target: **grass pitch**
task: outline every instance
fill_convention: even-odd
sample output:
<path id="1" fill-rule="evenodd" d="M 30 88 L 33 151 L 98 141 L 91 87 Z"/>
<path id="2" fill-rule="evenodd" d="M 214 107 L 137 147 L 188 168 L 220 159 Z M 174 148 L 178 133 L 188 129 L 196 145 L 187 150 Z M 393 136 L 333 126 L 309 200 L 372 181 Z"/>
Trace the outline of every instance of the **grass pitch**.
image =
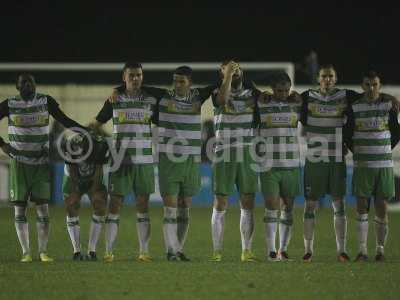
<path id="1" fill-rule="evenodd" d="M 317 225 L 315 245 L 315 256 L 312 263 L 306 264 L 301 261 L 303 251 L 302 228 L 302 212 L 299 208 L 295 212 L 294 230 L 289 252 L 294 261 L 290 262 L 269 263 L 265 261 L 265 251 L 263 215 L 263 208 L 256 208 L 256 227 L 253 249 L 260 261 L 256 263 L 240 263 L 239 209 L 233 206 L 227 211 L 226 219 L 223 263 L 208 262 L 212 247 L 210 227 L 211 208 L 196 207 L 191 210 L 191 224 L 185 252 L 193 261 L 189 263 L 177 262 L 167 262 L 165 258 L 162 231 L 162 209 L 158 207 L 151 207 L 152 236 L 151 253 L 156 260 L 152 263 L 140 263 L 136 261 L 138 246 L 135 223 L 135 207 L 127 206 L 123 209 L 120 225 L 120 230 L 115 249 L 116 262 L 109 264 L 98 262 L 71 262 L 72 249 L 66 229 L 64 208 L 51 206 L 51 233 L 49 245 L 49 254 L 57 260 L 53 264 L 38 263 L 34 209 L 30 209 L 29 216 L 32 252 L 35 261 L 30 264 L 19 263 L 21 253 L 14 227 L 12 208 L 0 208 L 0 299 L 172 299 L 331 299 L 399 299 L 400 289 L 400 213 L 389 214 L 390 231 L 386 249 L 387 263 L 377 263 L 373 262 L 375 241 L 373 224 L 370 220 L 369 247 L 370 263 L 337 263 L 336 258 L 332 214 L 330 209 L 319 210 L 317 214 Z M 348 249 L 352 259 L 358 253 L 355 231 L 355 216 L 353 208 L 348 208 Z M 85 249 L 88 235 L 90 211 L 87 207 L 81 210 L 81 232 L 83 248 Z M 98 247 L 98 255 L 101 259 L 104 252 L 104 241 L 100 240 Z"/>

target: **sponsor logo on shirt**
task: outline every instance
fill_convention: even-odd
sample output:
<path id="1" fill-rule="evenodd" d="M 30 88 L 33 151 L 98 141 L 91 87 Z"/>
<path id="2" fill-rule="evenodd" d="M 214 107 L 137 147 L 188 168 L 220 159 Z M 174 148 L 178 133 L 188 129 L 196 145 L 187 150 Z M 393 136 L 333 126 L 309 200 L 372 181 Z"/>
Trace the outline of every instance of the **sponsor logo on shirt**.
<path id="1" fill-rule="evenodd" d="M 309 108 L 313 115 L 322 116 L 334 117 L 338 117 L 342 116 L 344 109 L 345 108 L 341 105 L 336 106 L 330 105 L 329 105 L 309 104 Z"/>
<path id="2" fill-rule="evenodd" d="M 234 113 L 252 113 L 254 110 L 255 105 L 254 101 L 250 99 L 251 100 L 243 101 L 229 101 L 225 106 L 225 112 Z"/>
<path id="3" fill-rule="evenodd" d="M 36 126 L 42 125 L 46 125 L 48 122 L 48 117 L 43 115 L 15 115 L 12 117 L 13 123 L 17 126 L 29 126 L 38 125 Z"/>
<path id="4" fill-rule="evenodd" d="M 118 115 L 119 122 L 124 123 L 137 123 L 142 124 L 151 122 L 150 121 L 150 113 L 144 110 L 137 110 L 133 111 L 119 112 Z"/>
<path id="5" fill-rule="evenodd" d="M 172 99 L 168 101 L 168 112 L 172 112 L 189 113 L 197 113 L 201 111 L 201 103 L 197 101 L 195 102 L 189 102 L 179 101 Z"/>
<path id="6" fill-rule="evenodd" d="M 278 116 L 269 115 L 265 118 L 265 122 L 268 126 L 272 127 L 283 126 L 283 125 L 290 126 L 296 126 L 297 124 L 298 119 L 296 114 L 290 114 L 292 115 Z"/>
<path id="7" fill-rule="evenodd" d="M 380 118 L 372 118 L 374 119 L 362 120 L 356 120 L 356 129 L 359 130 L 385 130 L 388 128 L 388 124 L 387 123 L 384 119 Z"/>

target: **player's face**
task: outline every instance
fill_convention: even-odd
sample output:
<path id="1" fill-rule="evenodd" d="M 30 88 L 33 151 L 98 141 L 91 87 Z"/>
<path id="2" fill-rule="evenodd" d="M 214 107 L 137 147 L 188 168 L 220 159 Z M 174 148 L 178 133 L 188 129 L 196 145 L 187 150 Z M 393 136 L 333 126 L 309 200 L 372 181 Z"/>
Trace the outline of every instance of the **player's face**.
<path id="1" fill-rule="evenodd" d="M 20 93 L 21 97 L 25 99 L 30 98 L 35 94 L 36 90 L 36 84 L 33 76 L 29 75 L 22 75 L 18 77 L 17 84 L 17 89 Z"/>
<path id="2" fill-rule="evenodd" d="M 375 77 L 373 78 L 365 78 L 363 79 L 362 88 L 364 91 L 368 99 L 375 99 L 379 98 L 379 96 L 381 85 L 379 77 Z"/>
<path id="3" fill-rule="evenodd" d="M 241 67 L 237 68 L 232 77 L 232 82 L 234 85 L 239 83 L 242 82 L 243 72 L 241 68 L 239 68 Z M 225 70 L 227 67 L 227 65 L 222 65 L 221 68 L 221 74 L 225 74 Z"/>
<path id="4" fill-rule="evenodd" d="M 174 74 L 173 77 L 173 87 L 175 91 L 178 96 L 185 96 L 189 93 L 191 86 L 191 78 L 190 80 L 187 76 L 183 75 Z"/>
<path id="5" fill-rule="evenodd" d="M 281 83 L 279 84 L 278 84 L 272 88 L 273 92 L 273 96 L 278 100 L 286 101 L 289 96 L 291 87 L 292 86 L 288 83 Z"/>
<path id="6" fill-rule="evenodd" d="M 143 72 L 141 68 L 129 68 L 124 71 L 123 77 L 123 81 L 125 82 L 127 90 L 135 90 L 140 89 L 143 81 Z"/>
<path id="7" fill-rule="evenodd" d="M 328 90 L 334 87 L 337 81 L 337 77 L 336 72 L 333 68 L 328 68 L 326 69 L 321 69 L 319 73 L 319 77 L 318 79 L 321 89 L 326 90 Z"/>

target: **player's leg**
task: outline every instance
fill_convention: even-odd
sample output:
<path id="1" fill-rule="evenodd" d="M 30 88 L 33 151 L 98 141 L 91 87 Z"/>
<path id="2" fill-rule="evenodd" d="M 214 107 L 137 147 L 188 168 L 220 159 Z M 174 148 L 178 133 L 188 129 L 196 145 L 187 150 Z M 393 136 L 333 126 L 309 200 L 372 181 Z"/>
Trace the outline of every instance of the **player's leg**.
<path id="1" fill-rule="evenodd" d="M 356 228 L 359 247 L 359 252 L 354 261 L 359 261 L 361 262 L 368 260 L 367 246 L 368 232 L 369 223 L 368 225 L 368 212 L 369 210 L 368 205 L 369 199 L 365 197 L 357 197 L 357 223 Z"/>
<path id="2" fill-rule="evenodd" d="M 149 215 L 149 195 L 136 195 L 136 214 L 137 220 L 136 224 L 138 237 L 139 241 L 139 255 L 138 260 L 145 262 L 153 261 L 149 253 L 149 244 L 151 233 L 151 225 Z"/>
<path id="3" fill-rule="evenodd" d="M 107 193 L 105 187 L 101 186 L 103 187 L 98 187 L 94 189 L 94 191 L 90 193 L 90 198 L 92 203 L 93 211 L 89 232 L 88 251 L 87 256 L 87 260 L 92 261 L 97 261 L 96 247 L 103 225 L 105 222 L 106 209 L 107 201 Z"/>
<path id="4" fill-rule="evenodd" d="M 190 209 L 192 201 L 192 196 L 185 197 L 183 194 L 178 197 L 178 204 L 177 227 L 177 234 L 178 238 L 179 246 L 177 254 L 181 261 L 189 261 L 191 260 L 185 256 L 184 252 L 184 247 L 188 233 L 189 227 Z"/>
<path id="5" fill-rule="evenodd" d="M 47 248 L 49 236 L 50 227 L 49 216 L 49 210 L 48 201 L 50 198 L 50 173 L 48 165 L 42 165 L 40 166 L 34 166 L 30 171 L 30 176 L 34 179 L 32 183 L 32 190 L 31 201 L 36 203 L 37 221 L 38 245 L 39 254 L 41 262 L 51 262 L 54 260 L 47 255 Z"/>
<path id="6" fill-rule="evenodd" d="M 167 255 L 167 259 L 170 261 L 174 261 L 178 260 L 176 255 L 179 247 L 177 232 L 177 198 L 179 194 L 180 186 L 183 181 L 183 168 L 181 169 L 178 167 L 184 164 L 171 161 L 165 154 L 160 154 L 159 167 L 159 180 L 160 192 L 163 199 L 164 208 L 163 229 L 164 239 Z"/>
<path id="7" fill-rule="evenodd" d="M 224 235 L 225 215 L 228 205 L 228 195 L 216 194 L 214 199 L 212 216 L 211 221 L 211 226 L 213 246 L 213 256 L 211 260 L 216 261 L 221 261 L 222 257 L 223 239 Z"/>
<path id="8" fill-rule="evenodd" d="M 305 254 L 302 259 L 306 262 L 310 262 L 314 251 L 314 244 L 315 222 L 315 216 L 318 203 L 317 199 L 309 198 L 305 200 L 304 217 L 303 221 L 304 223 L 304 240 Z"/>
<path id="9" fill-rule="evenodd" d="M 294 198 L 301 194 L 300 183 L 300 168 L 293 169 L 282 171 L 282 176 L 281 180 L 280 191 L 282 198 L 281 212 L 279 224 L 279 238 L 280 242 L 279 253 L 279 258 L 282 260 L 289 260 L 288 252 L 287 249 L 291 239 L 293 223 L 293 212 Z"/>
<path id="10" fill-rule="evenodd" d="M 105 232 L 106 252 L 104 258 L 105 262 L 112 262 L 114 259 L 113 251 L 115 242 L 118 232 L 119 227 L 120 211 L 122 207 L 123 201 L 123 195 L 112 194 L 110 198 L 110 204 L 109 202 L 108 212 L 105 221 Z"/>
<path id="11" fill-rule="evenodd" d="M 63 179 L 63 186 L 62 186 L 64 201 L 66 212 L 66 221 L 67 229 L 73 248 L 73 261 L 79 261 L 83 259 L 81 253 L 80 236 L 79 213 L 79 209 L 81 196 L 78 185 L 72 180 L 71 180 L 70 176 L 65 175 Z"/>
<path id="12" fill-rule="evenodd" d="M 280 204 L 280 192 L 279 187 L 280 177 L 279 171 L 273 170 L 268 170 L 270 171 L 260 173 L 260 180 L 262 193 L 264 197 L 265 207 L 264 219 L 265 227 L 265 235 L 267 254 L 267 259 L 270 261 L 278 261 L 277 255 L 276 244 L 276 235 L 278 227 L 278 216 Z"/>
<path id="13" fill-rule="evenodd" d="M 113 251 L 115 242 L 118 232 L 120 215 L 120 211 L 123 203 L 124 196 L 128 195 L 132 190 L 132 186 L 134 174 L 133 166 L 122 165 L 117 171 L 110 174 L 110 199 L 107 216 L 106 217 L 105 222 L 106 252 L 104 258 L 105 262 L 112 262 L 114 259 Z"/>
<path id="14" fill-rule="evenodd" d="M 240 227 L 242 243 L 242 250 L 241 261 L 255 261 L 255 258 L 251 250 L 252 246 L 252 241 L 254 230 L 254 208 L 255 194 L 258 190 L 258 174 L 256 171 L 257 166 L 252 156 L 250 147 L 243 147 L 243 161 L 237 163 L 237 177 L 236 184 L 240 194 L 241 208 Z M 241 159 L 239 155 L 237 159 Z"/>
<path id="15" fill-rule="evenodd" d="M 49 236 L 50 227 L 49 216 L 49 212 L 48 199 L 31 199 L 36 205 L 37 219 L 37 224 L 36 222 L 37 227 L 38 241 L 38 249 L 40 260 L 43 262 L 51 262 L 54 260 L 47 255 L 47 248 Z"/>
<path id="16" fill-rule="evenodd" d="M 22 249 L 22 257 L 21 262 L 31 262 L 32 260 L 30 251 L 29 236 L 29 229 L 26 215 L 27 211 L 27 206 L 26 202 L 14 202 L 15 222 L 15 226 L 19 242 Z"/>
<path id="17" fill-rule="evenodd" d="M 73 260 L 78 261 L 83 260 L 83 256 L 81 255 L 80 232 L 79 215 L 79 211 L 81 196 L 80 192 L 74 191 L 67 193 L 64 187 L 64 189 L 64 201 L 66 209 L 67 215 L 66 217 L 67 229 L 73 248 Z"/>
<path id="18" fill-rule="evenodd" d="M 311 162 L 306 160 L 304 172 L 304 180 L 305 202 L 303 223 L 304 227 L 304 240 L 305 254 L 303 257 L 303 262 L 310 262 L 314 251 L 315 216 L 319 198 L 323 196 L 327 193 L 329 176 L 328 164 L 320 162 Z"/>
<path id="19" fill-rule="evenodd" d="M 376 194 L 375 201 L 375 221 L 376 243 L 376 249 L 377 253 L 375 259 L 377 261 L 384 261 L 384 247 L 387 239 L 388 233 L 388 225 L 387 204 L 395 195 L 395 190 L 393 168 L 380 168 L 378 171 L 378 178 Z"/>
<path id="20" fill-rule="evenodd" d="M 211 220 L 211 227 L 213 246 L 213 255 L 211 260 L 218 262 L 222 260 L 222 254 L 225 218 L 226 210 L 228 206 L 228 196 L 234 192 L 234 187 L 236 175 L 236 163 L 222 160 L 224 153 L 218 154 L 218 161 L 214 162 L 213 167 L 213 190 L 215 195 Z"/>
<path id="21" fill-rule="evenodd" d="M 293 209 L 294 197 L 282 197 L 282 201 L 281 212 L 279 222 L 279 245 L 278 258 L 281 260 L 289 260 L 288 249 L 292 234 L 293 220 Z"/>
<path id="22" fill-rule="evenodd" d="M 375 169 L 356 167 L 353 170 L 352 184 L 353 190 L 353 194 L 357 199 L 357 223 L 356 228 L 359 247 L 359 252 L 355 260 L 361 262 L 368 260 L 367 246 L 368 232 L 369 223 L 368 225 L 369 199 L 374 195 L 375 191 L 375 183 L 376 171 Z"/>
<path id="23" fill-rule="evenodd" d="M 334 227 L 336 239 L 337 250 L 338 256 L 338 260 L 342 262 L 346 262 L 350 260 L 347 254 L 346 244 L 347 236 L 347 219 L 345 213 L 345 209 L 344 198 L 333 198 L 332 206 L 334 211 Z"/>
<path id="24" fill-rule="evenodd" d="M 170 261 L 174 261 L 178 260 L 177 255 L 176 257 L 179 247 L 179 243 L 177 233 L 177 196 L 173 195 L 163 195 L 164 210 L 163 227 L 164 240 L 167 254 L 167 259 Z"/>
<path id="25" fill-rule="evenodd" d="M 151 226 L 149 212 L 149 202 L 150 194 L 154 193 L 155 189 L 154 176 L 154 167 L 151 163 L 150 165 L 146 165 L 136 166 L 135 178 L 134 179 L 134 189 L 136 196 L 136 204 L 137 230 L 139 242 L 140 249 L 139 253 L 138 260 L 144 262 L 151 262 L 152 258 L 149 253 L 149 245 L 151 233 Z"/>
<path id="26" fill-rule="evenodd" d="M 179 248 L 177 254 L 181 261 L 191 261 L 184 253 L 183 249 L 185 244 L 189 229 L 190 213 L 189 213 L 192 201 L 192 197 L 199 193 L 201 186 L 200 165 L 197 161 L 197 157 L 191 156 L 184 162 L 185 166 L 184 175 L 184 179 L 182 184 L 180 188 L 180 192 L 178 198 L 178 215 L 177 222 Z"/>
<path id="27" fill-rule="evenodd" d="M 32 259 L 30 251 L 29 236 L 29 227 L 26 216 L 27 210 L 28 189 L 27 188 L 26 176 L 24 174 L 24 166 L 20 163 L 12 159 L 10 162 L 10 201 L 14 204 L 15 220 L 15 227 L 20 245 L 22 249 L 22 257 L 21 262 L 31 262 Z"/>
<path id="28" fill-rule="evenodd" d="M 347 232 L 347 220 L 345 212 L 345 200 L 344 202 L 346 191 L 346 167 L 345 163 L 336 163 L 331 165 L 330 170 L 329 189 L 333 199 L 332 205 L 334 212 L 334 227 L 336 239 L 338 258 L 339 262 L 346 262 L 350 260 L 349 255 L 348 257 L 346 248 Z"/>
<path id="29" fill-rule="evenodd" d="M 375 225 L 376 243 L 376 253 L 375 260 L 380 262 L 385 260 L 384 257 L 384 246 L 385 246 L 388 234 L 388 222 L 387 207 L 388 199 L 382 198 L 377 198 L 374 203 L 375 211 L 375 217 L 374 221 Z"/>
<path id="30" fill-rule="evenodd" d="M 242 251 L 241 260 L 244 262 L 251 261 L 255 261 L 255 258 L 252 252 L 252 241 L 254 230 L 254 215 L 253 211 L 254 209 L 255 193 L 241 193 L 240 196 L 241 211 L 240 218 L 240 229 L 242 245 Z"/>
<path id="31" fill-rule="evenodd" d="M 279 218 L 278 216 L 279 212 L 280 200 L 280 196 L 269 196 L 265 198 L 265 212 L 264 219 L 266 236 L 267 258 L 270 261 L 278 261 L 276 245 L 276 235 L 278 227 L 278 222 Z"/>

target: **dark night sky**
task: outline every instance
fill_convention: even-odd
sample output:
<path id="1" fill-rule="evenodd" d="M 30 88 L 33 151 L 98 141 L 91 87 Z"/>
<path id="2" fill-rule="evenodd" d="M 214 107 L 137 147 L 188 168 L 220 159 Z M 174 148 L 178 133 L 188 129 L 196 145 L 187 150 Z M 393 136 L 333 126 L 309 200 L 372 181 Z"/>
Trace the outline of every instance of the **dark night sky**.
<path id="1" fill-rule="evenodd" d="M 318 6 L 303 3 L 297 6 L 293 4 L 258 4 L 252 1 L 230 2 L 230 7 L 216 0 L 213 6 L 182 1 L 176 4 L 166 1 L 159 3 L 152 1 L 130 1 L 130 6 L 109 1 L 106 6 L 82 3 L 78 5 L 58 3 L 54 1 L 45 4 L 17 2 L 6 8 L 2 8 L 0 22 L 1 34 L 0 61 L 68 61 L 119 62 L 128 60 L 147 61 L 219 61 L 228 57 L 236 57 L 243 61 L 300 61 L 310 49 L 316 49 L 321 63 L 329 62 L 336 65 L 342 83 L 357 83 L 362 72 L 369 68 L 374 68 L 381 72 L 385 83 L 400 83 L 400 78 L 397 74 L 397 68 L 400 64 L 400 49 L 395 40 L 399 36 L 395 29 L 399 27 L 395 9 L 387 6 L 344 4 L 339 4 L 332 2 L 319 2 Z"/>

